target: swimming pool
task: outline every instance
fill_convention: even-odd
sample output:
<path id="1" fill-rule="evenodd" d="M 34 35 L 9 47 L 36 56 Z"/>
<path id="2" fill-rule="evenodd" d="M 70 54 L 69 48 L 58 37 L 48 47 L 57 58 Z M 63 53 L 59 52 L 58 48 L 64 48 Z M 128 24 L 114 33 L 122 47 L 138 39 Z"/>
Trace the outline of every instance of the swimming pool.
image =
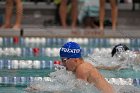
<path id="1" fill-rule="evenodd" d="M 54 67 L 53 63 L 55 60 L 59 60 L 59 49 L 62 45 L 68 41 L 74 41 L 78 43 L 82 46 L 83 50 L 82 54 L 85 58 L 88 54 L 92 54 L 94 50 L 95 49 L 99 48 L 100 49 L 106 49 L 110 50 L 114 45 L 121 43 L 123 43 L 130 47 L 132 51 L 138 51 L 140 50 L 139 45 L 140 47 L 140 38 L 131 39 L 127 38 L 56 38 L 36 37 L 0 37 L 0 52 L 1 50 L 0 57 L 0 87 L 1 93 L 7 92 L 14 93 L 26 93 L 24 90 L 30 82 L 39 79 L 39 80 L 48 79 L 47 77 L 50 73 L 54 71 Z M 123 82 L 125 80 L 131 81 L 128 83 L 136 86 L 140 86 L 140 81 L 139 76 L 140 78 L 140 72 L 138 71 L 132 70 L 130 67 L 129 69 L 109 71 L 105 70 L 100 70 L 100 71 L 108 80 L 109 81 L 115 84 L 117 83 L 121 85 L 117 80 L 119 80 L 119 82 Z M 110 81 L 113 80 L 115 81 Z"/>

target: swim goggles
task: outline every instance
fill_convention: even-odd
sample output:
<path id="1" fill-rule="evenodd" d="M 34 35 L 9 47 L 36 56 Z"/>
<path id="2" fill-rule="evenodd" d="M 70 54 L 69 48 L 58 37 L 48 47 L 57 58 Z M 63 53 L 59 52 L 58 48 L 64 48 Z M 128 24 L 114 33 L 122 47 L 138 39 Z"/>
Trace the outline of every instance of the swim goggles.
<path id="1" fill-rule="evenodd" d="M 70 58 L 61 58 L 62 62 L 62 63 L 66 63 Z"/>

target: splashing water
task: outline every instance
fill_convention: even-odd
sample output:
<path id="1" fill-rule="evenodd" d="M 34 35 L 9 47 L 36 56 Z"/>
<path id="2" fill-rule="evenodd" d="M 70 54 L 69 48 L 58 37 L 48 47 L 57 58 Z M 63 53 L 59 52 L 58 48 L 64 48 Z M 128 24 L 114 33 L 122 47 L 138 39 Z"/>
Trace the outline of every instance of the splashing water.
<path id="1" fill-rule="evenodd" d="M 137 87 L 136 87 L 129 85 L 122 86 L 120 85 L 114 85 L 113 87 L 115 88 L 116 92 L 117 93 L 140 93 L 140 89 Z"/>
<path id="2" fill-rule="evenodd" d="M 52 92 L 59 93 L 101 93 L 96 89 L 98 88 L 93 87 L 95 86 L 84 81 L 76 79 L 75 75 L 71 72 L 70 71 L 66 71 L 66 69 L 61 69 L 59 70 L 58 70 L 54 72 L 50 73 L 50 76 L 51 80 L 49 81 L 36 81 L 32 82 L 26 90 L 30 92 L 33 91 L 39 92 L 40 93 L 42 91 Z"/>
<path id="3" fill-rule="evenodd" d="M 27 89 L 28 89 L 26 93 L 28 93 L 29 91 L 29 93 L 33 92 L 38 93 L 45 93 L 43 92 L 48 93 L 101 93 L 97 90 L 98 89 L 93 86 L 95 85 L 93 85 L 81 80 L 77 80 L 73 74 L 72 73 L 72 72 L 67 71 L 63 69 L 64 70 L 57 70 L 57 71 L 50 74 L 50 76 L 51 80 L 49 81 L 35 81 L 31 83 Z M 140 93 L 140 89 L 131 85 L 127 85 L 123 86 L 119 85 L 112 85 L 114 88 L 116 92 L 114 93 Z"/>
<path id="4" fill-rule="evenodd" d="M 84 59 L 85 61 L 90 63 L 94 65 L 95 66 L 107 66 L 107 67 L 111 66 L 109 67 L 114 66 L 119 66 L 121 67 L 117 69 L 119 70 L 122 69 L 126 69 L 126 68 L 135 70 L 136 71 L 140 71 L 140 55 L 135 53 L 136 52 L 131 51 L 127 51 L 123 52 L 120 54 L 116 55 L 113 57 L 112 58 L 110 52 L 106 51 L 100 51 L 91 55 L 88 55 L 88 57 Z M 132 85 L 112 85 L 114 88 L 116 92 L 117 93 L 140 93 L 140 88 L 136 87 Z"/>
<path id="5" fill-rule="evenodd" d="M 137 71 L 138 70 L 140 70 L 140 62 L 139 55 L 131 51 L 121 52 L 123 53 L 118 54 L 113 57 L 111 57 L 110 53 L 106 52 L 104 52 L 100 51 L 100 52 L 90 55 L 89 54 L 87 58 L 85 58 L 86 63 L 87 62 L 89 62 L 95 66 L 109 66 L 107 67 L 111 66 L 109 67 L 114 66 L 120 66 L 119 70 L 120 69 L 130 68 L 133 69 Z"/>
<path id="6" fill-rule="evenodd" d="M 71 72 L 70 71 L 66 71 L 66 68 L 62 66 L 57 65 L 56 67 L 56 71 L 51 73 L 50 74 L 50 80 L 46 81 L 46 80 L 41 81 L 37 81 L 31 82 L 31 83 L 27 89 L 28 92 L 29 90 L 29 93 L 32 91 L 38 92 L 40 93 L 44 91 L 48 93 L 100 93 L 97 88 L 93 85 L 81 80 L 76 79 L 75 75 Z M 121 65 L 120 69 L 127 68 L 133 68 L 135 70 L 140 70 L 140 68 L 137 68 L 140 66 L 139 57 L 138 55 L 131 51 L 127 51 L 125 52 L 120 54 L 115 56 L 116 57 L 111 57 L 111 55 L 109 53 L 101 52 L 95 54 L 89 55 L 86 59 L 85 57 L 85 61 L 89 62 L 94 65 L 98 66 L 102 65 L 107 66 L 112 66 Z M 140 89 L 131 85 L 122 86 L 112 85 L 116 91 L 116 93 L 140 93 Z"/>

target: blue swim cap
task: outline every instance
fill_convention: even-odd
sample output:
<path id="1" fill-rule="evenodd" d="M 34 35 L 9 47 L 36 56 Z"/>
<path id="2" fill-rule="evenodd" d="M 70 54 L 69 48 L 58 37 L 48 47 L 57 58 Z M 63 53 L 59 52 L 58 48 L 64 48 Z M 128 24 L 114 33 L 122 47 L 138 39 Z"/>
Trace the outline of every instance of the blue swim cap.
<path id="1" fill-rule="evenodd" d="M 78 44 L 74 42 L 69 42 L 65 44 L 64 44 L 60 50 L 60 57 L 69 58 L 81 58 L 81 49 L 79 45 L 80 44 Z"/>

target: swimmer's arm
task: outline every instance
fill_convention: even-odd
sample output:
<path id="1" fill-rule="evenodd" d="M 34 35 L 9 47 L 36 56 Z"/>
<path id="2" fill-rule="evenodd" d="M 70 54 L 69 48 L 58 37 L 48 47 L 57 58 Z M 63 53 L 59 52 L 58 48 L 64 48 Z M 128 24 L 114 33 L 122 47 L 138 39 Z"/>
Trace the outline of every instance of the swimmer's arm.
<path id="1" fill-rule="evenodd" d="M 104 78 L 98 71 L 96 68 L 90 65 L 86 66 L 88 65 L 83 65 L 85 66 L 79 66 L 76 71 L 76 75 L 78 79 L 81 79 L 93 84 L 101 91 L 103 92 L 101 93 L 114 93 L 114 91 L 112 87 Z"/>
<path id="2" fill-rule="evenodd" d="M 113 70 L 118 69 L 122 66 L 118 65 L 116 66 L 96 66 L 97 69 L 101 69 L 108 70 Z"/>
<path id="3" fill-rule="evenodd" d="M 113 88 L 105 79 L 96 68 L 93 68 L 93 71 L 92 69 L 89 77 L 88 76 L 88 81 L 94 84 L 101 92 L 102 93 L 115 93 L 114 89 Z"/>

